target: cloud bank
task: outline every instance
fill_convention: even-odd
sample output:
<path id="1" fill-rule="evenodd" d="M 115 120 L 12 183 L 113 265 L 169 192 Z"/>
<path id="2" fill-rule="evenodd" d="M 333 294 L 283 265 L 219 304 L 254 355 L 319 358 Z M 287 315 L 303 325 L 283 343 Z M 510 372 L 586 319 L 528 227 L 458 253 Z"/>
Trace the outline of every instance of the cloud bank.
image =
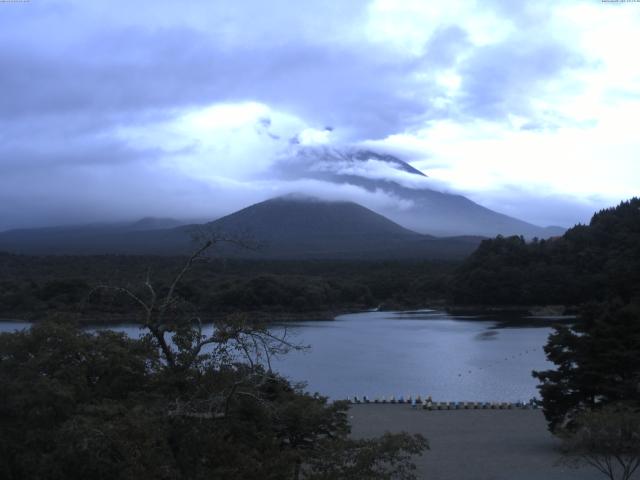
<path id="1" fill-rule="evenodd" d="M 273 163 L 304 145 L 359 146 L 396 154 L 427 174 L 431 184 L 464 194 L 483 205 L 540 224 L 569 224 L 587 220 L 590 212 L 640 192 L 640 141 L 634 125 L 640 106 L 640 64 L 631 60 L 640 41 L 640 8 L 635 4 L 596 3 L 587 1 L 483 2 L 352 1 L 348 2 L 230 1 L 180 3 L 145 0 L 137 2 L 42 0 L 25 4 L 0 4 L 0 223 L 0 228 L 121 219 L 147 215 L 212 218 L 274 195 L 299 189 L 311 194 L 359 199 L 372 193 L 322 182 L 286 180 L 274 174 Z M 354 174 L 388 178 L 419 188 L 422 181 L 370 161 Z M 377 192 L 369 203 L 398 201 L 384 192 Z"/>

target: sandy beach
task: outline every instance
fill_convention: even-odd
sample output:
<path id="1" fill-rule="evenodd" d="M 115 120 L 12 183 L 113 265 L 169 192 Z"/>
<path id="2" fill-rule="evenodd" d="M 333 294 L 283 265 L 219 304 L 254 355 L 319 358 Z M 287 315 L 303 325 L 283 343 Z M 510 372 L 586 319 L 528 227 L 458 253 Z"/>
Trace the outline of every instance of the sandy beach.
<path id="1" fill-rule="evenodd" d="M 413 408 L 409 405 L 393 405 L 368 404 L 351 406 L 350 419 L 353 428 L 352 433 L 356 438 L 380 435 L 386 431 L 393 432 L 405 431 L 424 435 L 429 441 L 431 449 L 416 460 L 420 479 L 435 480 L 595 480 L 605 478 L 592 467 L 572 468 L 559 463 L 558 441 L 547 431 L 543 413 L 539 410 L 474 410 L 430 411 Z"/>

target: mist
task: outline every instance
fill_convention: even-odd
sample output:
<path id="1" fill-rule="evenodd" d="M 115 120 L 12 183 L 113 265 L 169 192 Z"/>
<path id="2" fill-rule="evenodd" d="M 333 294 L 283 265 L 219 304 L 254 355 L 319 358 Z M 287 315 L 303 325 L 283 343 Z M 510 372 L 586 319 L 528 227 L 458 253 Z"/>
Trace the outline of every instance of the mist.
<path id="1" fill-rule="evenodd" d="M 1 6 L 0 39 L 5 47 L 0 54 L 0 229 L 129 220 L 147 216 L 213 219 L 259 201 L 296 191 L 328 199 L 351 200 L 387 214 L 411 209 L 411 199 L 398 197 L 392 188 L 369 189 L 335 178 L 360 177 L 419 190 L 426 189 L 463 195 L 486 207 L 538 225 L 568 226 L 587 221 L 592 212 L 639 193 L 640 167 L 636 159 L 640 147 L 633 121 L 640 105 L 639 66 L 623 59 L 639 38 L 639 10 L 600 7 L 582 2 L 543 2 L 506 8 L 502 2 L 419 5 L 378 1 L 342 4 L 273 2 L 221 2 L 184 5 L 143 1 L 124 7 L 109 2 L 43 1 Z M 363 150 L 396 156 L 426 175 L 420 176 L 374 158 L 357 164 L 305 160 L 305 151 L 320 148 L 342 153 Z M 577 13 L 598 22 L 576 22 Z"/>

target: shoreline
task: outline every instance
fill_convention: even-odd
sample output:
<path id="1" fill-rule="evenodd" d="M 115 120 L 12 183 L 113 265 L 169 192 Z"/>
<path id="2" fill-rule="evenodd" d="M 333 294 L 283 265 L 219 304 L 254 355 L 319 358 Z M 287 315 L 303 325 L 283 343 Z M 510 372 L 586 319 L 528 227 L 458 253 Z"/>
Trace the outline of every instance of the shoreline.
<path id="1" fill-rule="evenodd" d="M 274 312 L 256 311 L 226 312 L 215 315 L 202 316 L 202 324 L 210 323 L 230 315 L 245 315 L 249 318 L 271 324 L 294 322 L 334 321 L 337 316 L 354 313 L 364 313 L 371 310 L 348 309 L 350 310 L 336 310 L 301 312 Z M 93 314 L 80 314 L 76 312 L 57 312 L 56 317 L 69 319 L 77 321 L 80 325 L 87 326 L 139 324 L 143 323 L 135 315 L 125 314 L 107 314 L 103 313 Z M 14 322 L 36 324 L 48 319 L 44 316 L 33 316 L 23 313 L 1 314 L 0 323 Z"/>
<path id="2" fill-rule="evenodd" d="M 334 321 L 337 317 L 342 315 L 364 313 L 375 311 L 384 312 L 393 312 L 429 310 L 440 311 L 452 316 L 465 315 L 518 315 L 536 317 L 571 317 L 577 313 L 577 307 L 559 305 L 537 306 L 526 306 L 522 305 L 514 306 L 468 306 L 450 305 L 430 303 L 422 306 L 410 305 L 381 305 L 377 308 L 342 308 L 301 312 L 282 311 L 272 312 L 262 310 L 250 311 L 226 312 L 202 317 L 202 323 L 210 323 L 230 315 L 244 315 L 256 321 L 271 324 L 299 322 Z M 55 312 L 55 316 L 77 321 L 80 325 L 87 326 L 141 324 L 136 315 L 112 313 L 82 313 L 74 311 Z M 47 317 L 40 316 L 35 312 L 1 313 L 0 323 L 14 322 L 29 323 L 38 323 L 44 321 Z"/>
<path id="3" fill-rule="evenodd" d="M 533 316 L 569 316 L 576 315 L 579 311 L 579 306 L 563 305 L 443 305 L 437 307 L 452 315 L 469 314 L 527 314 Z"/>

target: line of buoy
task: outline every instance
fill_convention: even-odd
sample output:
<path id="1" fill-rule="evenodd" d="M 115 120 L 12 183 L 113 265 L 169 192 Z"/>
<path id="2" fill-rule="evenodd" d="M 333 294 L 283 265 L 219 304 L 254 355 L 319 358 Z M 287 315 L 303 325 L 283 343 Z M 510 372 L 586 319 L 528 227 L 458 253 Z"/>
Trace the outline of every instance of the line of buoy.
<path id="1" fill-rule="evenodd" d="M 361 397 L 355 396 L 348 399 L 350 404 L 409 404 L 414 408 L 421 408 L 427 410 L 452 410 L 475 409 L 539 409 L 539 401 L 533 398 L 526 402 L 522 401 L 516 402 L 433 402 L 430 396 L 423 397 L 419 396 L 414 397 L 410 396 L 403 397 L 403 396 L 376 397 L 372 399 L 365 395 Z"/>
<path id="2" fill-rule="evenodd" d="M 505 357 L 504 359 L 497 360 L 493 362 L 480 367 L 476 367 L 468 370 L 465 372 L 461 372 L 457 373 L 457 377 L 462 377 L 474 373 L 474 371 L 479 371 L 485 369 L 489 369 L 515 359 L 520 356 L 531 353 L 534 353 L 539 347 L 531 347 L 529 348 L 514 354 L 509 357 Z"/>

